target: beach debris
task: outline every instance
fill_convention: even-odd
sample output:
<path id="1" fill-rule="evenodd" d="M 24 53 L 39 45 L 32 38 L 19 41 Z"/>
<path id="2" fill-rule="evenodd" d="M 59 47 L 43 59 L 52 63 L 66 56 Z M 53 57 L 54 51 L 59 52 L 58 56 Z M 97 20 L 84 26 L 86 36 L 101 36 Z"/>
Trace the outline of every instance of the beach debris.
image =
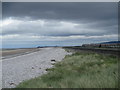
<path id="1" fill-rule="evenodd" d="M 15 85 L 15 83 L 11 82 L 12 83 L 8 83 L 11 85 Z"/>
<path id="2" fill-rule="evenodd" d="M 57 60 L 54 59 L 50 60 L 55 62 Z"/>
<path id="3" fill-rule="evenodd" d="M 49 68 L 45 69 L 47 71 L 50 69 L 47 69 Z"/>

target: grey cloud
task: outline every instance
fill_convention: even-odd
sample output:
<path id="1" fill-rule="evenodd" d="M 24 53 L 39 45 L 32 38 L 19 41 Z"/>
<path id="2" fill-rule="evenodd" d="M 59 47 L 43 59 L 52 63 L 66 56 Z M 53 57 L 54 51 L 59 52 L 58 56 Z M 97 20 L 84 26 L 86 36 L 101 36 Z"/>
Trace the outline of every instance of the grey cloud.
<path id="1" fill-rule="evenodd" d="M 83 36 L 87 37 L 92 36 L 98 36 L 98 37 L 91 39 L 76 39 L 72 40 L 71 38 L 68 40 L 61 42 L 59 40 L 54 42 L 54 38 L 52 44 L 56 45 L 54 44 L 66 45 L 65 41 L 66 42 L 70 45 L 80 45 L 81 43 L 85 43 L 94 42 L 116 40 L 117 38 L 110 37 L 108 38 L 98 38 L 99 36 L 110 35 L 114 34 L 113 35 L 118 34 L 118 21 L 117 23 L 118 15 L 118 3 L 116 2 L 79 2 L 75 3 L 71 2 L 72 3 L 58 2 L 60 3 L 52 2 L 48 3 L 40 2 L 3 2 L 3 21 L 9 19 L 11 16 L 13 20 L 17 20 L 21 22 L 17 24 L 18 23 L 14 21 L 13 23 L 6 26 L 3 26 L 3 31 L 2 35 L 4 36 L 9 35 L 16 35 L 16 34 L 20 35 L 19 39 L 18 41 L 24 41 L 24 40 L 20 38 L 22 36 L 46 36 L 47 38 L 52 37 L 57 38 L 61 37 L 62 38 L 72 36 Z M 44 41 L 45 39 L 43 38 L 41 39 L 34 39 L 36 40 L 31 43 L 36 43 L 35 45 L 43 43 L 40 40 Z M 51 45 L 49 41 L 45 41 L 43 44 L 47 45 Z M 29 40 L 32 38 L 29 38 L 25 40 Z M 40 20 L 42 21 L 37 21 Z M 43 21 L 45 22 L 40 22 Z"/>
<path id="2" fill-rule="evenodd" d="M 63 22 L 50 20 L 48 21 L 42 21 L 44 20 L 36 21 L 37 20 L 30 22 L 32 21 L 25 21 L 17 20 L 19 21 L 15 21 L 9 25 L 3 27 L 3 35 L 15 34 L 19 34 L 23 35 L 21 34 L 30 35 L 51 36 L 65 36 L 80 35 L 84 35 L 88 36 L 99 35 L 116 34 L 117 32 L 117 26 L 112 26 L 114 25 L 110 26 L 98 27 L 93 27 L 97 25 L 96 23 L 91 23 L 93 24 L 89 23 L 85 24 L 81 23 L 77 23 L 62 21 Z M 21 23 L 18 24 L 14 24 L 18 22 L 19 22 Z"/>
<path id="3" fill-rule="evenodd" d="M 30 19 L 35 20 L 39 19 L 50 20 L 53 22 L 51 23 L 46 23 L 46 28 L 47 26 L 50 30 L 50 27 L 57 27 L 57 21 L 67 21 L 74 22 L 79 24 L 80 23 L 86 24 L 88 25 L 87 28 L 89 27 L 91 29 L 96 29 L 96 31 L 99 30 L 103 30 L 103 33 L 101 34 L 104 34 L 104 32 L 115 33 L 117 33 L 117 27 L 113 27 L 117 25 L 117 12 L 118 8 L 117 4 L 119 3 L 115 2 L 79 2 L 75 3 L 71 2 L 67 3 L 63 2 L 56 3 L 58 2 L 49 3 L 41 2 L 20 2 L 8 2 L 10 3 L 4 2 L 3 5 L 3 19 L 10 17 L 13 17 L 19 19 L 27 19 L 24 17 L 30 17 Z M 67 29 L 66 32 L 66 33 L 61 31 L 60 33 L 57 29 L 56 30 L 58 34 L 54 34 L 55 32 L 50 31 L 53 33 L 50 35 L 62 35 L 60 36 L 76 34 L 77 35 L 76 33 L 67 33 Z M 18 33 L 23 33 L 21 29 L 20 31 L 9 30 L 8 34 L 9 33 L 15 33 L 20 32 Z M 27 30 L 31 31 L 33 30 L 29 30 L 29 26 L 27 26 L 26 31 L 24 29 L 24 33 L 27 33 Z M 82 28 L 80 27 L 78 26 L 78 28 Z M 47 35 L 46 33 L 43 35 Z M 55 19 L 55 23 L 54 21 Z M 33 29 L 32 27 L 31 29 Z M 78 34 L 80 34 L 79 32 Z M 82 34 L 84 34 L 83 32 Z M 89 35 L 89 32 L 88 33 Z"/>
<path id="4" fill-rule="evenodd" d="M 99 2 L 90 3 L 92 2 L 79 2 L 75 3 L 71 2 L 67 3 L 64 2 L 60 3 L 62 2 L 57 3 L 57 2 L 52 3 L 36 2 L 33 3 L 23 2 L 24 3 L 20 2 L 21 3 L 16 2 L 8 3 L 4 2 L 3 5 L 3 17 L 21 17 L 28 16 L 35 19 L 35 18 L 40 19 L 38 18 L 49 19 L 53 19 L 74 20 L 82 20 L 80 19 L 89 20 L 93 20 L 113 19 L 117 18 L 117 3 L 109 2 L 97 3 Z"/>

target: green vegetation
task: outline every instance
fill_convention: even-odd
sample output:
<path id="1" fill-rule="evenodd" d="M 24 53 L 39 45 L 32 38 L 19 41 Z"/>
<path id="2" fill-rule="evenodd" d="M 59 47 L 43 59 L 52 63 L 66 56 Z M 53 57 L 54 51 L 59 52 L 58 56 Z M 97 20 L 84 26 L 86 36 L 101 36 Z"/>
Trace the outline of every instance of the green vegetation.
<path id="1" fill-rule="evenodd" d="M 23 82 L 18 85 L 17 88 L 117 88 L 118 78 L 118 58 L 114 56 L 102 55 L 94 53 L 84 53 L 77 52 L 72 55 L 69 55 L 65 57 L 63 61 L 56 63 L 54 67 L 46 70 L 48 70 L 48 73 L 39 77 L 26 81 Z"/>

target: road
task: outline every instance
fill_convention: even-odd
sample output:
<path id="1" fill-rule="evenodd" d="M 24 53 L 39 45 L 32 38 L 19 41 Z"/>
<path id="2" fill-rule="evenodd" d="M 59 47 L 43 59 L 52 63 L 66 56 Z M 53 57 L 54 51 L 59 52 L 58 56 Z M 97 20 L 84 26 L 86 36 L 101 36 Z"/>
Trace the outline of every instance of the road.
<path id="1" fill-rule="evenodd" d="M 60 48 L 44 48 L 39 51 L 28 54 L 15 57 L 11 58 L 4 59 L 4 60 L 0 62 L 1 64 L 2 62 L 2 88 L 13 88 L 21 82 L 25 80 L 30 80 L 28 79 L 34 78 L 41 75 L 45 74 L 47 72 L 46 69 L 51 67 L 53 66 L 52 63 L 54 61 L 50 61 L 53 59 L 57 61 L 61 61 L 65 56 L 66 55 L 71 53 L 67 53 L 64 49 Z"/>

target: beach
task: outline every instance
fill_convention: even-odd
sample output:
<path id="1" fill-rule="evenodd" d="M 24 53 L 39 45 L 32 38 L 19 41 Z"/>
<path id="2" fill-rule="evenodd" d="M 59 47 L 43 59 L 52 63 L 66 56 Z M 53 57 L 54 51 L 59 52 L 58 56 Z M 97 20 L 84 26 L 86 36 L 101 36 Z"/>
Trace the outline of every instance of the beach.
<path id="1" fill-rule="evenodd" d="M 45 74 L 47 72 L 46 69 L 52 67 L 53 65 L 52 66 L 53 61 L 51 60 L 54 60 L 54 62 L 58 62 L 62 60 L 65 56 L 69 54 L 69 53 L 64 50 L 65 49 L 59 48 L 54 48 L 50 47 L 52 48 L 40 48 L 40 50 L 38 50 L 38 51 L 23 55 L 20 55 L 15 57 L 7 58 L 1 61 L 0 63 L 2 63 L 2 88 L 13 88 L 20 83 L 25 80 L 30 80 L 28 79 L 34 78 L 41 75 Z"/>

